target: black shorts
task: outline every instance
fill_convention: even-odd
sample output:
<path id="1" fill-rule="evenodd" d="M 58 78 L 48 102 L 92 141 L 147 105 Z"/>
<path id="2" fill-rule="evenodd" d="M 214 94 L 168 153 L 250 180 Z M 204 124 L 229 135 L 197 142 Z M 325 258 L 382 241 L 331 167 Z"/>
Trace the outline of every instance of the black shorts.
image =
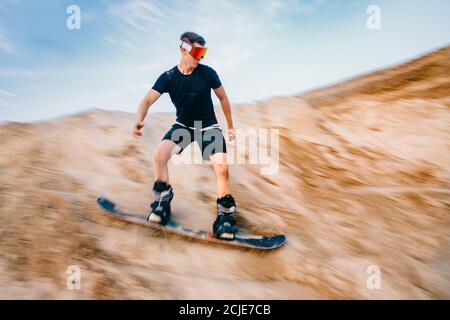
<path id="1" fill-rule="evenodd" d="M 217 153 L 226 153 L 226 143 L 220 128 L 213 128 L 202 131 L 195 129 L 188 128 L 178 124 L 174 124 L 168 132 L 164 136 L 162 140 L 168 140 L 172 141 L 178 145 L 181 149 L 178 154 L 179 154 L 189 145 L 195 140 L 197 143 L 201 151 L 204 160 L 210 160 L 210 155 Z"/>

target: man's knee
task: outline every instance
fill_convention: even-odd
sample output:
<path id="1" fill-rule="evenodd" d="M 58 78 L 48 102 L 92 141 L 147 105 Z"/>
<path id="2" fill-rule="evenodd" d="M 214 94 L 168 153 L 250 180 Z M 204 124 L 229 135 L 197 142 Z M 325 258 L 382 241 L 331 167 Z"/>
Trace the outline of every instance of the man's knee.
<path id="1" fill-rule="evenodd" d="M 217 175 L 224 176 L 228 176 L 228 165 L 226 164 L 215 164 L 215 170 L 217 174 Z"/>
<path id="2" fill-rule="evenodd" d="M 170 154 L 168 154 L 162 150 L 158 150 L 155 155 L 154 158 L 154 162 L 159 165 L 166 165 L 170 158 Z"/>

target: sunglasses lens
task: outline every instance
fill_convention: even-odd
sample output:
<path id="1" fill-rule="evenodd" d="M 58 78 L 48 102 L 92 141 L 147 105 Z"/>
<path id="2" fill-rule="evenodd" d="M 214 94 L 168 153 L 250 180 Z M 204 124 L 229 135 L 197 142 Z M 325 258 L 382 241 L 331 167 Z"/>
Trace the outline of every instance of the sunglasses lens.
<path id="1" fill-rule="evenodd" d="M 205 54 L 206 54 L 207 48 L 201 47 L 193 47 L 190 53 L 193 58 L 197 60 L 201 59 L 199 58 L 204 58 Z"/>

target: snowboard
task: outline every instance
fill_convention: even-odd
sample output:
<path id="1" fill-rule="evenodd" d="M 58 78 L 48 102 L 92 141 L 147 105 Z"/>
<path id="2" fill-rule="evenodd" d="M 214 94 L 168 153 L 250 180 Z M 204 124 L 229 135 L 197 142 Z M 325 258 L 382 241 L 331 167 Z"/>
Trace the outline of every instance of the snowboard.
<path id="1" fill-rule="evenodd" d="M 277 248 L 283 245 L 286 241 L 286 237 L 282 234 L 268 236 L 244 235 L 237 233 L 234 240 L 225 240 L 217 238 L 211 232 L 200 230 L 193 230 L 187 227 L 181 226 L 176 223 L 171 221 L 165 226 L 147 220 L 147 215 L 134 213 L 121 210 L 114 202 L 104 197 L 99 197 L 97 201 L 101 208 L 108 214 L 125 221 L 142 225 L 182 236 L 186 238 L 230 246 L 263 250 L 269 250 Z"/>

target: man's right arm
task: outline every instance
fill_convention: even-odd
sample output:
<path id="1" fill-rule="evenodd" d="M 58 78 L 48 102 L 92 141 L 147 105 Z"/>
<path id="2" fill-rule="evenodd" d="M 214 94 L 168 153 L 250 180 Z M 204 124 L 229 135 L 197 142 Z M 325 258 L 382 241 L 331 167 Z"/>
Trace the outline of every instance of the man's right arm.
<path id="1" fill-rule="evenodd" d="M 139 131 L 145 126 L 143 122 L 147 114 L 150 107 L 161 95 L 162 94 L 153 89 L 150 89 L 148 93 L 146 95 L 142 100 L 138 108 L 136 122 L 133 129 L 133 135 L 134 137 L 138 137 L 142 135 L 143 134 Z"/>
<path id="2" fill-rule="evenodd" d="M 142 100 L 139 106 L 137 113 L 137 122 L 143 122 L 145 118 L 151 105 L 161 96 L 161 93 L 153 89 L 150 89 L 146 95 Z"/>

